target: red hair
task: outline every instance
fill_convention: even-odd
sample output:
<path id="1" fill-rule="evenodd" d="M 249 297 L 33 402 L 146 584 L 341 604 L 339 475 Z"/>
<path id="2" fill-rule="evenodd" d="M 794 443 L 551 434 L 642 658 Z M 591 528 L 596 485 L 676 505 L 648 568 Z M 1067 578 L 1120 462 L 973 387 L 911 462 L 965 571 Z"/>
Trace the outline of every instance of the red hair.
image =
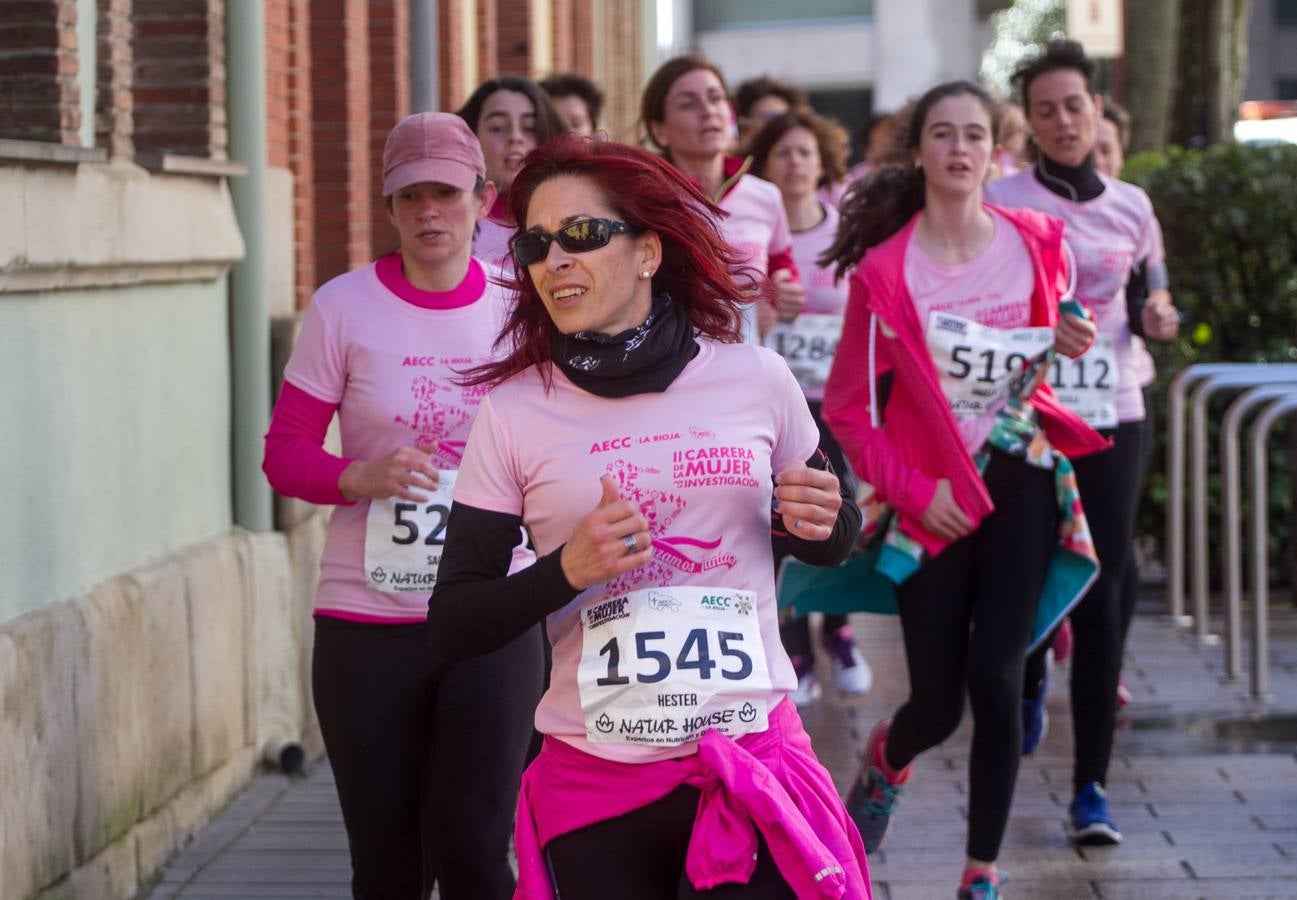
<path id="1" fill-rule="evenodd" d="M 598 141 L 575 134 L 563 134 L 529 153 L 510 190 L 509 201 L 514 220 L 524 229 L 530 200 L 539 186 L 552 178 L 570 176 L 591 180 L 615 214 L 638 232 L 656 232 L 662 244 L 662 262 L 652 279 L 653 294 L 666 292 L 684 311 L 697 333 L 722 342 L 740 342 L 740 305 L 774 297 L 773 287 L 761 272 L 745 264 L 744 258 L 724 240 L 717 223 L 724 213 L 668 161 L 641 148 L 609 141 Z M 525 267 L 502 283 L 517 294 L 515 302 L 495 346 L 514 348 L 505 358 L 466 371 L 463 383 L 494 385 L 534 365 L 543 365 L 548 380 L 552 337 L 557 331 Z"/>

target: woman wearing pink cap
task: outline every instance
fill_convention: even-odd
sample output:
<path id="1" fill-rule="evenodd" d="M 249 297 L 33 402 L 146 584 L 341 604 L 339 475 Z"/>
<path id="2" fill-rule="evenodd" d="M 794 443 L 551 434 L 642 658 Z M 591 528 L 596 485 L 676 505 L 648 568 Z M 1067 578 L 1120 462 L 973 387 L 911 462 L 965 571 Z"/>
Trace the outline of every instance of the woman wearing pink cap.
<path id="1" fill-rule="evenodd" d="M 471 253 L 474 229 L 496 199 L 477 139 L 459 116 L 423 112 L 403 119 L 389 134 L 384 152 L 383 193 L 401 248 L 321 286 L 308 309 L 267 434 L 263 469 L 280 494 L 333 506 L 315 603 L 314 696 L 325 745 L 334 772 L 351 851 L 354 897 L 423 900 L 436 883 L 443 898 L 507 898 L 515 886 L 507 855 L 511 813 L 541 685 L 542 647 L 538 629 L 526 630 L 488 655 L 446 666 L 427 650 L 426 605 L 446 541 L 450 493 L 482 392 L 456 383 L 457 370 L 493 361 L 493 344 L 507 313 L 506 299 Z M 336 412 L 341 427 L 341 457 L 323 450 L 324 434 Z M 518 532 L 508 551 L 510 569 L 523 568 L 533 560 Z"/>
<path id="2" fill-rule="evenodd" d="M 703 194 L 725 213 L 718 222 L 726 239 L 750 265 L 775 283 L 777 294 L 775 304 L 759 303 L 745 307 L 742 333 L 745 340 L 755 342 L 773 326 L 777 318 L 790 318 L 803 306 L 804 294 L 793 259 L 789 225 L 778 191 L 768 183 L 749 174 L 750 160 L 727 156 L 732 112 L 722 74 L 713 64 L 698 56 L 682 56 L 666 61 L 651 77 L 642 94 L 641 119 L 650 138 L 668 159 L 697 185 Z"/>
<path id="3" fill-rule="evenodd" d="M 497 267 L 509 259 L 508 241 L 517 229 L 511 217 L 508 200 L 509 190 L 526 154 L 554 136 L 567 130 L 563 120 L 543 90 L 534 82 L 522 76 L 508 75 L 482 82 L 456 114 L 465 120 L 481 142 L 486 168 L 486 176 L 498 192 L 488 214 L 480 223 L 473 245 L 473 255 Z"/>

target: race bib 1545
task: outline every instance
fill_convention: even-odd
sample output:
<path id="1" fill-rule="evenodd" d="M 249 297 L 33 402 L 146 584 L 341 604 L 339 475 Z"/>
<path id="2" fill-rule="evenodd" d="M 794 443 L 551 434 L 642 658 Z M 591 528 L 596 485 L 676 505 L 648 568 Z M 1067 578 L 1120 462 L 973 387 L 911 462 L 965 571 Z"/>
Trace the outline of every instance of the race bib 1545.
<path id="1" fill-rule="evenodd" d="M 577 675 L 584 721 L 589 741 L 671 746 L 699 738 L 710 728 L 730 736 L 766 730 L 771 685 L 756 609 L 755 592 L 695 586 L 674 586 L 645 589 L 593 601 L 581 609 L 582 653 Z"/>

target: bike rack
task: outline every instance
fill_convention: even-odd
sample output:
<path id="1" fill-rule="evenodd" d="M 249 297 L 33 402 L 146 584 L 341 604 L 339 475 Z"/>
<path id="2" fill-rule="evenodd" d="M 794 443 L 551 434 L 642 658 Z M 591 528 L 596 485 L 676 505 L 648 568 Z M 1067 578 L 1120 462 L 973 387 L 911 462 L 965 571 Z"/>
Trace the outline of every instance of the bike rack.
<path id="1" fill-rule="evenodd" d="M 1243 587 L 1241 540 L 1241 468 L 1239 456 L 1240 432 L 1244 418 L 1255 407 L 1282 397 L 1297 394 L 1297 382 L 1252 388 L 1230 403 L 1221 425 L 1220 442 L 1222 485 L 1222 580 L 1225 590 L 1225 671 L 1227 680 L 1235 680 L 1241 675 L 1242 620 L 1241 607 Z"/>
<path id="2" fill-rule="evenodd" d="M 1185 627 L 1193 622 L 1185 614 L 1184 573 L 1184 544 L 1185 522 L 1184 496 L 1185 454 L 1185 394 L 1194 382 L 1210 375 L 1228 371 L 1233 364 L 1209 363 L 1189 365 L 1174 376 L 1168 388 L 1167 487 L 1166 553 L 1168 615 L 1175 624 Z"/>
<path id="3" fill-rule="evenodd" d="M 1267 445 L 1271 430 L 1276 421 L 1297 411 L 1297 390 L 1270 402 L 1262 411 L 1253 425 L 1249 438 L 1249 477 L 1251 490 L 1250 529 L 1249 537 L 1253 545 L 1252 568 L 1253 614 L 1251 693 L 1258 700 L 1265 701 L 1269 699 L 1268 588 L 1269 567 L 1267 534 L 1268 530 L 1267 485 Z"/>
<path id="4" fill-rule="evenodd" d="M 1208 633 L 1210 584 L 1209 575 L 1207 417 L 1210 400 L 1217 393 L 1226 390 L 1297 381 L 1297 364 L 1256 364 L 1234 364 L 1228 371 L 1208 374 L 1189 394 L 1189 473 L 1191 489 L 1190 547 L 1191 551 L 1190 585 L 1193 602 L 1193 631 L 1202 644 L 1215 644 L 1220 638 Z"/>
<path id="5" fill-rule="evenodd" d="M 1254 379 L 1264 371 L 1263 381 L 1271 381 L 1288 376 L 1297 377 L 1297 364 L 1250 364 L 1208 363 L 1190 365 L 1175 375 L 1168 388 L 1167 481 L 1168 485 L 1166 536 L 1167 590 L 1168 613 L 1173 622 L 1184 628 L 1195 624 L 1194 618 L 1185 615 L 1185 542 L 1186 406 L 1186 395 L 1196 382 L 1217 376 L 1248 371 L 1255 373 L 1250 385 L 1246 378 L 1229 386 L 1246 387 L 1261 383 Z M 1200 635 L 1206 635 L 1206 604 L 1195 599 L 1195 611 L 1198 619 L 1197 628 Z M 1203 518 L 1205 524 L 1206 450 L 1197 455 L 1203 460 L 1201 477 Z M 1195 399 L 1204 399 L 1201 408 L 1205 411 L 1208 394 L 1196 394 Z M 1205 446 L 1205 421 L 1201 428 L 1201 445 Z M 1204 545 L 1206 532 L 1204 523 L 1202 531 Z M 1201 584 L 1206 584 L 1205 568 Z"/>

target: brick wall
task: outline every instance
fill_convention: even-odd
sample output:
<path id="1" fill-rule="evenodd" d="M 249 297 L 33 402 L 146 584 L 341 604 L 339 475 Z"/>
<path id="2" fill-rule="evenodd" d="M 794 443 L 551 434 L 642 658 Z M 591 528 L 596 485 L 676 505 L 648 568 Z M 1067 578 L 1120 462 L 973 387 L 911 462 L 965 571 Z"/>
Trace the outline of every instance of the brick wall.
<path id="1" fill-rule="evenodd" d="M 97 85 L 95 111 L 95 144 L 108 150 L 110 160 L 129 159 L 134 155 L 133 82 L 133 47 L 132 0 L 97 0 Z"/>
<path id="2" fill-rule="evenodd" d="M 570 0 L 572 8 L 571 70 L 595 78 L 594 47 L 594 36 L 595 16 L 593 6 L 595 0 Z"/>
<path id="3" fill-rule="evenodd" d="M 372 162 L 369 192 L 373 205 L 371 212 L 371 243 L 374 253 L 384 253 L 397 245 L 397 238 L 388 218 L 385 203 L 381 197 L 383 150 L 387 135 L 393 126 L 410 112 L 409 67 L 409 17 L 407 0 L 371 0 L 369 12 L 370 55 L 370 158 Z"/>
<path id="4" fill-rule="evenodd" d="M 466 51 L 459 37 L 464 30 L 465 11 L 463 5 L 475 0 L 444 0 L 437 3 L 438 29 L 438 76 L 440 88 L 440 109 L 453 111 L 458 108 L 471 92 L 473 85 L 468 84 L 463 73 Z"/>
<path id="5" fill-rule="evenodd" d="M 134 129 L 136 150 L 173 153 L 218 159 L 227 159 L 226 84 L 224 57 L 224 22 L 225 0 L 134 0 Z"/>
<path id="6" fill-rule="evenodd" d="M 294 173 L 294 231 L 296 272 L 295 285 L 298 308 L 305 308 L 317 284 L 314 235 L 315 201 L 312 83 L 310 9 L 312 0 L 289 0 L 289 27 L 290 35 L 288 153 L 288 164 Z"/>
<path id="7" fill-rule="evenodd" d="M 638 36 L 638 17 L 635 0 L 601 0 L 600 11 L 603 25 L 598 47 L 594 49 L 596 77 L 606 94 L 605 111 L 602 125 L 613 139 L 635 143 L 638 139 L 636 124 L 641 87 L 640 74 L 641 63 Z"/>
<path id="8" fill-rule="evenodd" d="M 314 177 L 316 279 L 322 282 L 367 262 L 371 253 L 371 172 L 369 83 L 370 79 L 368 9 L 367 0 L 316 0 L 310 5 L 312 72 L 311 98 Z"/>
<path id="9" fill-rule="evenodd" d="M 292 37 L 290 0 L 265 0 L 265 57 L 267 162 L 271 167 L 288 168 L 290 154 L 289 135 L 292 101 L 291 95 Z"/>
<path id="10" fill-rule="evenodd" d="M 481 82 L 500 74 L 500 8 L 496 0 L 477 0 L 477 77 Z"/>
<path id="11" fill-rule="evenodd" d="M 76 80 L 78 68 L 76 34 L 76 0 L 5 0 L 0 18 L 0 137 L 78 145 L 80 121 L 80 92 Z"/>
<path id="12" fill-rule="evenodd" d="M 575 5 L 573 0 L 552 0 L 553 20 L 552 24 L 553 42 L 553 57 L 552 72 L 574 72 L 573 38 Z"/>
<path id="13" fill-rule="evenodd" d="M 531 0 L 497 0 L 498 20 L 499 73 L 530 76 L 532 69 Z"/>

